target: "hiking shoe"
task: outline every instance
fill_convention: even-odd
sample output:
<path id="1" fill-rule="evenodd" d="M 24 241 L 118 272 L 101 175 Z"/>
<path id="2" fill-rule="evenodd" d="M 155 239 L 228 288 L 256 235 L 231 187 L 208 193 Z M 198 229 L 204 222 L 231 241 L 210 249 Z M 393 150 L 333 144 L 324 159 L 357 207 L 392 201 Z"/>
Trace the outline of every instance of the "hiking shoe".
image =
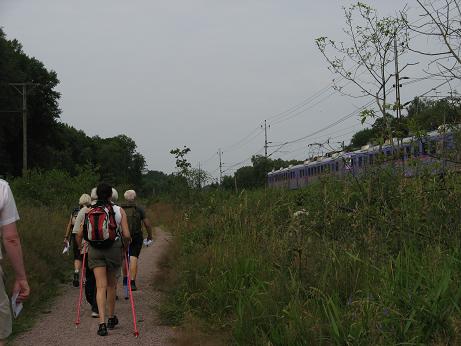
<path id="1" fill-rule="evenodd" d="M 136 285 L 135 280 L 131 280 L 131 290 L 133 291 L 137 291 L 137 289 Z"/>
<path id="2" fill-rule="evenodd" d="M 108 319 L 107 328 L 111 329 L 115 329 L 113 328 L 119 323 L 118 318 L 114 315 L 115 316 L 111 317 Z"/>
<path id="3" fill-rule="evenodd" d="M 98 335 L 103 336 L 107 336 L 108 334 L 107 328 L 105 323 L 101 323 L 100 325 L 99 323 L 99 328 L 97 332 Z"/>
<path id="4" fill-rule="evenodd" d="M 74 272 L 73 280 L 72 282 L 74 287 L 78 287 L 80 286 L 79 279 L 79 274 L 80 273 Z"/>
<path id="5" fill-rule="evenodd" d="M 90 310 L 92 310 L 91 317 L 96 318 L 100 317 L 99 316 L 99 313 L 98 308 L 99 307 L 95 306 Z"/>

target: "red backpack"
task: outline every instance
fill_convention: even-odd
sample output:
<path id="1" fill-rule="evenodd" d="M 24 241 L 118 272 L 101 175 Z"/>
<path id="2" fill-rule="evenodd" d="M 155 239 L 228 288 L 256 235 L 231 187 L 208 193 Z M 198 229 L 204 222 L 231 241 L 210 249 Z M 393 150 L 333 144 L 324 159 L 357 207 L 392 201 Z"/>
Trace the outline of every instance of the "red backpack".
<path id="1" fill-rule="evenodd" d="M 90 245 L 96 248 L 108 248 L 112 246 L 118 235 L 117 232 L 117 226 L 115 218 L 115 213 L 111 204 L 106 204 L 102 205 L 95 205 L 86 213 L 83 231 L 84 239 L 89 242 Z"/>

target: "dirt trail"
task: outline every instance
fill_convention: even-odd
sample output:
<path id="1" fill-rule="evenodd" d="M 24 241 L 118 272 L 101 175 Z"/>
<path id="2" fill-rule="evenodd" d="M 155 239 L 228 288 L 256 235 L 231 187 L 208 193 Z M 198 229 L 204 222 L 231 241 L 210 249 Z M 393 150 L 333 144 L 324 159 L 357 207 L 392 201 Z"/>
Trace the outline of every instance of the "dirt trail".
<path id="1" fill-rule="evenodd" d="M 66 288 L 62 295 L 53 302 L 49 308 L 50 313 L 41 315 L 40 319 L 31 330 L 17 337 L 12 344 L 17 345 L 99 345 L 172 345 L 175 337 L 175 332 L 171 327 L 160 326 L 155 310 L 161 299 L 161 294 L 153 288 L 154 275 L 159 270 L 158 263 L 162 253 L 167 250 L 170 235 L 156 227 L 155 243 L 148 247 L 143 247 L 139 260 L 138 277 L 136 281 L 138 291 L 133 292 L 135 303 L 139 333 L 138 339 L 133 336 L 133 327 L 130 302 L 124 299 L 121 282 L 119 283 L 118 294 L 120 298 L 116 304 L 116 313 L 121 323 L 113 330 L 109 330 L 109 336 L 101 337 L 96 334 L 98 326 L 98 319 L 91 318 L 91 309 L 83 297 L 81 323 L 77 329 L 74 323 L 76 315 L 76 304 L 80 289 L 72 287 Z"/>

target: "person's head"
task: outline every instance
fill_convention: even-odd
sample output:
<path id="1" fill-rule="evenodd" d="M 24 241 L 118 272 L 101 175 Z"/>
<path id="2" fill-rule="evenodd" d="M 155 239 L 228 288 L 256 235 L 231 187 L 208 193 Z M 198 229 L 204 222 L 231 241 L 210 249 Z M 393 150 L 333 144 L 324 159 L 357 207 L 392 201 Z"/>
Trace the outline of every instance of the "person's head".
<path id="1" fill-rule="evenodd" d="M 98 199 L 98 196 L 96 190 L 97 192 L 97 188 L 95 186 L 91 191 L 90 196 L 92 201 L 94 201 Z"/>
<path id="2" fill-rule="evenodd" d="M 110 201 L 112 194 L 112 187 L 106 183 L 101 183 L 97 186 L 96 191 L 96 193 L 98 197 L 98 200 L 106 201 Z"/>
<path id="3" fill-rule="evenodd" d="M 124 196 L 125 200 L 133 202 L 136 198 L 136 192 L 133 190 L 127 190 L 126 192 L 125 190 Z"/>
<path id="4" fill-rule="evenodd" d="M 81 207 L 85 206 L 89 206 L 91 203 L 91 199 L 90 195 L 86 194 L 82 194 L 79 199 L 79 204 Z"/>
<path id="5" fill-rule="evenodd" d="M 118 193 L 116 189 L 112 188 L 112 194 L 111 201 L 115 203 L 116 201 L 117 203 L 118 197 Z"/>

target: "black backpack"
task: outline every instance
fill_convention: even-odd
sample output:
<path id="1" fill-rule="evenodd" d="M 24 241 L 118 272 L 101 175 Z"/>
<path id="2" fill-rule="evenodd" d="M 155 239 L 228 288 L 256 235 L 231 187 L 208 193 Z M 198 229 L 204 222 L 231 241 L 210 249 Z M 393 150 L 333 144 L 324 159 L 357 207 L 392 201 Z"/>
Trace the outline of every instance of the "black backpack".
<path id="1" fill-rule="evenodd" d="M 126 204 L 121 206 L 125 211 L 127 216 L 127 220 L 131 236 L 134 237 L 138 236 L 143 235 L 142 228 L 142 222 L 141 213 L 135 204 Z"/>

